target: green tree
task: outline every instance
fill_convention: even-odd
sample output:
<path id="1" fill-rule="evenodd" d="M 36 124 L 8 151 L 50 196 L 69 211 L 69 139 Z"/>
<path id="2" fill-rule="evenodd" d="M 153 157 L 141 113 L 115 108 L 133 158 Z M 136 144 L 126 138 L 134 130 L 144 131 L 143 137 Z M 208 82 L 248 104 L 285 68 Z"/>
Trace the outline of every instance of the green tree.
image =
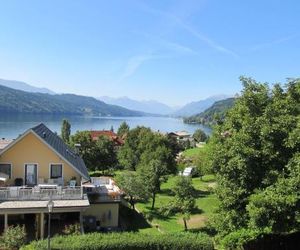
<path id="1" fill-rule="evenodd" d="M 160 190 L 162 182 L 166 181 L 166 175 L 171 171 L 169 164 L 168 159 L 170 155 L 170 150 L 163 145 L 154 148 L 143 152 L 138 168 L 138 172 L 152 198 L 152 204 L 151 209 L 153 210 L 155 205 L 156 195 Z M 175 170 L 175 164 L 174 167 Z"/>
<path id="2" fill-rule="evenodd" d="M 118 159 L 121 165 L 125 167 L 125 169 L 134 171 L 137 170 L 139 176 L 144 182 L 148 192 L 151 194 L 152 200 L 152 209 L 154 208 L 156 195 L 160 190 L 160 186 L 166 175 L 172 173 L 176 172 L 175 151 L 167 137 L 158 133 L 152 132 L 149 128 L 141 127 L 137 127 L 137 128 L 130 130 L 126 138 L 125 144 L 118 152 Z"/>
<path id="3" fill-rule="evenodd" d="M 92 139 L 91 135 L 89 131 L 78 131 L 73 135 L 71 136 L 70 143 L 73 148 L 75 148 L 75 144 L 80 144 L 79 153 L 86 165 L 89 170 L 95 170 L 96 165 L 95 164 L 96 146 L 96 142 L 92 140 Z"/>
<path id="4" fill-rule="evenodd" d="M 133 210 L 135 209 L 135 203 L 140 200 L 143 200 L 141 201 L 147 200 L 149 196 L 146 188 L 145 184 L 139 176 L 135 171 L 122 171 L 122 173 L 118 176 L 116 182 L 117 180 L 118 185 L 126 194 L 129 198 L 129 202 Z"/>
<path id="5" fill-rule="evenodd" d="M 9 226 L 5 232 L 3 234 L 1 238 L 1 241 L 0 245 L 1 249 L 19 249 L 24 245 L 26 244 L 26 236 L 27 238 L 25 227 L 24 225 L 21 226 L 19 225 L 15 226 Z"/>
<path id="6" fill-rule="evenodd" d="M 120 149 L 118 152 L 118 159 L 120 163 L 125 169 L 130 170 L 136 170 L 137 166 L 139 163 L 141 154 L 145 145 L 142 145 L 142 141 L 147 139 L 152 132 L 149 128 L 142 127 L 138 127 L 133 129 L 128 132 L 126 138 L 125 143 Z"/>
<path id="7" fill-rule="evenodd" d="M 198 154 L 195 156 L 193 161 L 196 166 L 198 175 L 201 177 L 204 175 L 209 174 L 210 174 L 213 172 L 211 168 L 211 160 L 213 156 L 213 152 L 212 147 L 210 143 L 208 143 L 200 149 L 199 150 Z"/>
<path id="8" fill-rule="evenodd" d="M 203 130 L 199 129 L 198 129 L 194 132 L 193 137 L 195 140 L 195 141 L 200 142 L 205 142 L 208 138 L 206 134 Z"/>
<path id="9" fill-rule="evenodd" d="M 299 133 L 296 137 L 300 111 L 300 79 L 289 80 L 284 89 L 278 84 L 271 89 L 265 84 L 259 83 L 249 78 L 242 78 L 243 88 L 242 95 L 236 99 L 234 107 L 228 112 L 224 121 L 215 127 L 211 141 L 213 148 L 212 167 L 216 174 L 218 183 L 216 192 L 220 200 L 220 208 L 214 224 L 218 232 L 222 235 L 256 224 L 256 212 L 260 204 L 267 204 L 260 192 L 264 192 L 268 196 L 275 194 L 279 191 L 280 182 L 276 184 L 285 173 L 287 164 L 299 150 Z M 278 218 L 272 217 L 275 222 Z"/>
<path id="10" fill-rule="evenodd" d="M 184 147 L 178 142 L 177 138 L 174 138 L 176 137 L 169 135 L 171 134 L 167 134 L 166 139 L 166 144 L 169 149 L 170 147 L 173 156 L 176 157 L 178 153 L 184 150 Z"/>
<path id="11" fill-rule="evenodd" d="M 95 144 L 94 153 L 93 158 L 94 156 L 94 165 L 97 170 L 102 170 L 104 175 L 104 170 L 106 170 L 110 168 L 114 168 L 117 164 L 117 157 L 115 149 L 114 142 L 109 138 L 106 136 L 100 136 L 96 142 Z"/>
<path id="12" fill-rule="evenodd" d="M 172 204 L 173 209 L 181 214 L 182 214 L 182 218 L 184 223 L 184 227 L 186 231 L 187 229 L 187 220 L 191 219 L 190 218 L 190 215 L 195 208 L 195 190 L 192 184 L 192 181 L 190 177 L 180 176 L 179 176 L 176 181 L 175 183 L 174 190 L 173 190 L 175 194 L 174 200 Z"/>
<path id="13" fill-rule="evenodd" d="M 275 183 L 261 192 L 256 193 L 250 196 L 249 203 L 247 206 L 247 210 L 249 214 L 249 228 L 256 230 L 262 230 L 268 232 L 283 233 L 281 232 L 287 233 L 291 231 L 300 230 L 300 220 L 298 219 L 300 206 L 300 154 L 298 153 L 289 163 L 285 171 L 285 175 L 281 176 Z"/>
<path id="14" fill-rule="evenodd" d="M 145 151 L 150 152 L 148 153 L 155 152 L 158 147 L 163 147 L 167 149 L 167 153 L 165 155 L 164 161 L 167 166 L 167 168 L 170 173 L 176 173 L 175 162 L 176 152 L 173 147 L 168 140 L 167 137 L 157 133 L 152 132 L 151 129 L 143 127 L 137 127 L 137 128 L 130 130 L 127 135 L 125 143 L 118 152 L 118 159 L 120 163 L 125 169 L 130 170 L 136 170 L 141 161 L 141 157 Z"/>
<path id="15" fill-rule="evenodd" d="M 70 140 L 71 129 L 71 125 L 68 120 L 64 119 L 63 119 L 62 123 L 61 132 L 61 136 L 63 141 L 68 144 Z"/>
<path id="16" fill-rule="evenodd" d="M 129 125 L 128 125 L 125 121 L 121 123 L 119 127 L 117 132 L 118 136 L 122 137 L 128 133 L 130 129 Z"/>

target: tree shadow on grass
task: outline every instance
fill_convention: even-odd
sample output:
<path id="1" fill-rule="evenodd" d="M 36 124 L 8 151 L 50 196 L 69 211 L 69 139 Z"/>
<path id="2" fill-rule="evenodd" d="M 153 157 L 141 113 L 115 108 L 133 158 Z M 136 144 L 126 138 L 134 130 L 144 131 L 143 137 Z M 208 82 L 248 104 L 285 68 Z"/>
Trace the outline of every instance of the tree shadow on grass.
<path id="1" fill-rule="evenodd" d="M 170 189 L 163 189 L 158 193 L 160 194 L 170 196 L 174 196 L 174 192 Z"/>
<path id="2" fill-rule="evenodd" d="M 167 221 L 171 218 L 169 217 L 173 215 L 171 214 L 165 214 L 158 208 L 154 208 L 152 211 L 150 206 L 148 206 L 146 207 L 148 211 L 144 213 L 144 214 L 149 221 L 150 219 L 150 221 L 154 219 L 162 220 Z"/>
<path id="3" fill-rule="evenodd" d="M 192 210 L 191 214 L 193 215 L 196 214 L 202 214 L 204 211 L 201 209 L 197 207 L 196 207 Z"/>
<path id="4" fill-rule="evenodd" d="M 120 221 L 122 221 L 122 228 L 126 231 L 139 231 L 139 229 L 151 228 L 151 226 L 147 221 L 142 214 L 139 213 L 135 210 L 129 208 L 125 206 L 121 206 L 120 209 Z"/>
<path id="5" fill-rule="evenodd" d="M 217 181 L 214 179 L 207 179 L 209 180 L 203 179 L 199 179 L 202 181 L 200 182 L 209 183 L 213 183 Z"/>
<path id="6" fill-rule="evenodd" d="M 211 192 L 209 191 L 197 190 L 196 189 L 194 193 L 196 198 L 202 198 L 207 196 L 211 194 Z"/>
<path id="7" fill-rule="evenodd" d="M 193 229 L 188 229 L 188 232 L 199 234 L 197 233 L 204 233 L 212 237 L 216 235 L 217 234 L 216 230 L 211 227 L 209 227 L 205 226 L 205 227 Z"/>

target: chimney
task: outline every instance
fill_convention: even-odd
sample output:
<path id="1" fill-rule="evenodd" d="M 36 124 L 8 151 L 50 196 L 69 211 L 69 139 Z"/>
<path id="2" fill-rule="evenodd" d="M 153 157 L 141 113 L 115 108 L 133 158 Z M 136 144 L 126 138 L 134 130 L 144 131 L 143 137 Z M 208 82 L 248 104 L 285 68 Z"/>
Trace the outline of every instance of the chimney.
<path id="1" fill-rule="evenodd" d="M 75 146 L 75 153 L 78 154 L 79 154 L 79 151 L 81 147 L 81 144 L 77 143 L 73 146 Z"/>

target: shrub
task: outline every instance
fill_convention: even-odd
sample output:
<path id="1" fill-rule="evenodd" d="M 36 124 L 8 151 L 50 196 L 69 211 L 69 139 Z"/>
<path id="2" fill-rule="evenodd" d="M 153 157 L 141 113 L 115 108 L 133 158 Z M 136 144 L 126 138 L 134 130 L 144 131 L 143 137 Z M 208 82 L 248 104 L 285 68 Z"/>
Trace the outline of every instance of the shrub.
<path id="1" fill-rule="evenodd" d="M 238 230 L 231 233 L 225 236 L 220 242 L 222 249 L 231 250 L 242 250 L 244 245 L 248 242 L 256 239 L 260 236 L 261 232 L 256 230 L 244 229 L 245 228 Z"/>
<path id="2" fill-rule="evenodd" d="M 67 249 L 78 250 L 82 249 L 89 250 L 141 250 L 145 249 L 152 250 L 172 250 L 174 249 L 183 250 L 187 249 L 192 250 L 214 250 L 211 239 L 206 234 L 200 233 L 182 233 L 170 234 L 148 235 L 135 232 L 127 232 L 125 233 L 111 233 L 107 234 L 101 233 L 94 233 L 77 236 L 62 236 L 51 238 L 51 249 L 62 249 L 69 250 Z M 47 241 L 39 241 L 33 242 L 29 245 L 23 248 L 23 250 L 40 250 L 47 249 Z"/>
<path id="3" fill-rule="evenodd" d="M 63 232 L 66 235 L 80 235 L 80 224 L 78 223 L 74 224 L 70 224 L 65 226 Z"/>
<path id="4" fill-rule="evenodd" d="M 18 226 L 12 226 L 8 227 L 6 231 L 3 234 L 1 238 L 1 242 L 0 247 L 2 249 L 18 249 L 23 245 L 25 244 L 26 240 L 26 233 L 24 225 L 22 226 L 16 225 Z"/>

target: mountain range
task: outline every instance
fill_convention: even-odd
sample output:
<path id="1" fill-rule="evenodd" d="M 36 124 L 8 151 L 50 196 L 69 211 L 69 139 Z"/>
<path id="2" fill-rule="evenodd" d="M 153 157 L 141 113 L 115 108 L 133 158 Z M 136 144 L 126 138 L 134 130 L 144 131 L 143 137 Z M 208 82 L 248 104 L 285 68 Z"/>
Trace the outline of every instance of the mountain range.
<path id="1" fill-rule="evenodd" d="M 17 112 L 17 110 L 23 110 L 22 105 L 29 107 L 22 112 L 48 113 L 53 112 L 63 113 L 88 114 L 110 116 L 127 116 L 153 114 L 162 115 L 166 115 L 174 117 L 187 117 L 201 113 L 211 106 L 217 101 L 230 97 L 225 95 L 219 95 L 210 97 L 203 100 L 191 102 L 181 107 L 172 107 L 160 102 L 153 100 L 135 100 L 125 96 L 124 97 L 114 98 L 106 96 L 98 97 L 96 98 L 77 95 L 67 94 L 58 95 L 53 91 L 46 88 L 39 88 L 20 81 L 8 80 L 0 79 L 0 86 L 4 86 L 15 90 L 24 91 L 24 97 L 28 97 L 28 93 L 35 94 L 32 98 L 32 100 L 28 99 L 26 104 L 18 103 L 15 98 L 21 94 L 17 92 L 10 91 L 10 95 L 15 95 L 14 102 L 18 107 L 13 109 L 13 107 L 8 107 L 9 103 L 0 103 L 0 107 L 4 108 L 1 110 L 12 110 L 9 112 Z M 48 107 L 40 106 L 41 98 L 45 98 L 45 102 L 51 101 L 56 103 L 48 103 Z M 69 102 L 72 101 L 71 109 L 65 106 L 65 102 Z M 3 93 L 6 91 L 2 90 L 1 96 L 4 101 Z M 76 107 L 79 110 L 72 110 Z M 41 94 L 46 94 L 46 96 L 41 96 Z M 33 100 L 38 100 L 35 104 Z M 53 107 L 56 106 L 57 110 Z"/>
<path id="2" fill-rule="evenodd" d="M 173 108 L 167 105 L 157 101 L 153 100 L 144 100 L 140 101 L 131 99 L 125 96 L 124 97 L 114 98 L 106 96 L 104 96 L 97 98 L 100 100 L 105 102 L 106 103 L 114 105 L 118 105 L 128 109 L 131 109 L 148 113 L 164 115 L 168 115 L 174 112 L 176 108 Z"/>
<path id="3" fill-rule="evenodd" d="M 26 83 L 21 81 L 9 80 L 0 79 L 0 85 L 15 89 L 24 91 L 28 92 L 39 93 L 51 94 L 55 94 L 56 93 L 46 88 L 43 88 L 35 87 Z"/>
<path id="4" fill-rule="evenodd" d="M 227 98 L 229 99 L 221 100 L 216 102 L 210 107 L 204 111 L 198 114 L 185 118 L 184 117 L 184 122 L 187 123 L 197 123 L 202 124 L 208 126 L 212 126 L 216 124 L 218 120 L 223 120 L 228 110 L 232 108 L 234 104 L 236 99 L 234 98 Z"/>
<path id="5" fill-rule="evenodd" d="M 92 97 L 89 97 L 71 94 L 55 94 L 35 93 L 18 90 L 0 85 L 0 113 L 3 114 L 19 113 L 42 114 L 60 114 L 81 115 L 104 116 L 142 116 L 147 114 L 142 112 L 129 110 L 119 106 L 107 104 Z"/>
<path id="6" fill-rule="evenodd" d="M 193 115 L 198 114 L 204 111 L 210 107 L 217 101 L 223 100 L 230 97 L 231 96 L 223 95 L 217 95 L 204 99 L 205 100 L 196 101 L 189 103 L 185 105 L 181 108 L 176 111 L 172 114 L 174 116 L 185 117 Z"/>

